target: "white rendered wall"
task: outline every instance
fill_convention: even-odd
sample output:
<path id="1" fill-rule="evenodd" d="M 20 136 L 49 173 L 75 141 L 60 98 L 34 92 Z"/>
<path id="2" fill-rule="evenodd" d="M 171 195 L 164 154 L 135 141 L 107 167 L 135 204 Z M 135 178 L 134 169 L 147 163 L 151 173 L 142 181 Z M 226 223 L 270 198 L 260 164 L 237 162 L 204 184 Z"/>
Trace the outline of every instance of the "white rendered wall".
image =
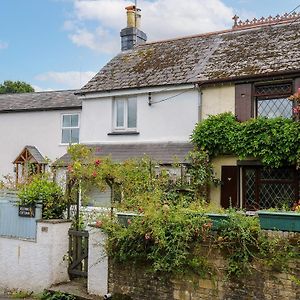
<path id="1" fill-rule="evenodd" d="M 88 293 L 90 294 L 104 296 L 108 291 L 108 259 L 105 253 L 105 248 L 104 248 L 107 236 L 98 228 L 94 228 L 90 227 L 89 230 L 89 249 L 88 258 L 89 256 L 88 265 L 89 263 L 88 270 Z"/>
<path id="2" fill-rule="evenodd" d="M 167 92 L 153 93 L 151 97 L 153 102 L 177 95 L 176 97 L 160 103 L 148 105 L 148 93 L 137 95 L 137 130 L 140 135 L 116 136 L 107 135 L 113 131 L 113 97 L 109 97 L 96 99 L 87 99 L 83 101 L 81 120 L 81 143 L 103 143 L 107 142 L 111 143 L 130 142 L 145 142 L 188 141 L 193 129 L 198 120 L 198 109 L 199 95 L 197 89 L 192 89 L 180 95 L 178 95 L 182 90 Z M 134 91 L 131 91 L 131 95 L 134 95 Z"/>
<path id="3" fill-rule="evenodd" d="M 1 139 L 0 156 L 0 179 L 3 175 L 12 174 L 13 172 L 13 165 L 12 163 L 26 145 L 36 146 L 43 156 L 47 156 L 50 160 L 54 160 L 66 153 L 67 145 L 61 145 L 61 115 L 67 113 L 77 113 L 81 110 L 63 110 L 59 111 L 28 112 L 8 113 L 0 113 L 0 135 Z"/>
<path id="4" fill-rule="evenodd" d="M 62 222 L 54 221 L 39 221 L 37 225 L 37 237 L 36 242 L 28 241 L 24 240 L 0 237 L 0 264 L 1 268 L 0 277 L 0 290 L 12 290 L 14 289 L 28 291 L 40 292 L 44 289 L 49 287 L 54 284 L 67 281 L 69 279 L 67 271 L 68 263 L 65 257 L 68 250 L 68 230 L 71 224 L 70 222 Z"/>

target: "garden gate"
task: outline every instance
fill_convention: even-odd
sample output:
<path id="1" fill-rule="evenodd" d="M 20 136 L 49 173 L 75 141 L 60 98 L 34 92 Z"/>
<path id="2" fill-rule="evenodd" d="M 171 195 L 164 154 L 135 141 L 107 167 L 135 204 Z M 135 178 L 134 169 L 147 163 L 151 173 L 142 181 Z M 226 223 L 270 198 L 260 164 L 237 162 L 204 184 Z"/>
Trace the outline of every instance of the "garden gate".
<path id="1" fill-rule="evenodd" d="M 88 267 L 88 239 L 89 235 L 88 231 L 81 231 L 73 229 L 69 229 L 69 263 L 68 272 L 71 279 L 75 277 L 87 277 Z"/>

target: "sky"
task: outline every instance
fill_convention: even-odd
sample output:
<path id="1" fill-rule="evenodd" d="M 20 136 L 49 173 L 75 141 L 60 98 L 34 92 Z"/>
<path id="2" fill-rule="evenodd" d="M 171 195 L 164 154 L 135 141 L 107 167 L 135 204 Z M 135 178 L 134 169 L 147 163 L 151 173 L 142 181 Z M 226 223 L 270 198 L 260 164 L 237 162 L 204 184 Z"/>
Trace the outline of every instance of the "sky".
<path id="1" fill-rule="evenodd" d="M 126 14 L 124 8 L 134 2 L 130 0 L 0 0 L 0 84 L 5 80 L 20 80 L 29 83 L 38 91 L 70 89 L 77 89 L 81 87 L 99 71 L 108 61 L 120 51 L 120 30 L 126 26 Z M 137 0 L 139 6 L 142 10 L 142 29 L 148 36 L 148 41 L 165 39 L 231 28 L 233 23 L 232 16 L 236 13 L 242 20 L 276 15 L 290 12 L 300 4 L 300 0 Z M 295 11 L 300 13 L 300 7 Z"/>

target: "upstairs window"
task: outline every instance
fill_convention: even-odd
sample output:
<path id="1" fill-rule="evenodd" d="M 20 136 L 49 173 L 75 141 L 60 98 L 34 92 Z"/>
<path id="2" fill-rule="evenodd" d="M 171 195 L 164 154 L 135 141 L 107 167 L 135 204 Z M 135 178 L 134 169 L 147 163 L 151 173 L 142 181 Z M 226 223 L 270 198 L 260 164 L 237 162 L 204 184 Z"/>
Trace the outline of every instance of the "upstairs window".
<path id="1" fill-rule="evenodd" d="M 79 114 L 66 114 L 62 115 L 62 141 L 61 139 L 62 144 L 66 144 L 79 143 Z"/>
<path id="2" fill-rule="evenodd" d="M 129 98 L 125 98 L 115 99 L 114 104 L 114 129 L 117 130 L 132 131 L 136 130 L 137 124 L 137 101 L 135 97 L 131 97 Z"/>
<path id="3" fill-rule="evenodd" d="M 288 118 L 292 118 L 292 113 L 293 103 L 288 98 L 293 92 L 292 83 L 283 83 L 281 84 L 263 85 L 259 85 L 255 86 L 255 93 L 254 95 L 256 100 L 255 105 L 256 103 L 256 116 L 258 117 L 260 116 L 269 118 L 282 117 Z"/>

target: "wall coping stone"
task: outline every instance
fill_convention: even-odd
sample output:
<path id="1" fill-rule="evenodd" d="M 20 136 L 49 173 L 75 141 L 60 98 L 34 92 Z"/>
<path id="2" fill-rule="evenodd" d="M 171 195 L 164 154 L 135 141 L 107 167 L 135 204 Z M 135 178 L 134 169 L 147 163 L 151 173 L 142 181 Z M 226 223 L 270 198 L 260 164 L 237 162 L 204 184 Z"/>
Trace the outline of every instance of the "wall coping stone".
<path id="1" fill-rule="evenodd" d="M 39 219 L 41 220 L 37 220 L 37 223 L 41 223 L 54 224 L 66 223 L 70 223 L 72 222 L 71 220 L 63 219 L 52 219 L 48 220 L 44 219 Z"/>

